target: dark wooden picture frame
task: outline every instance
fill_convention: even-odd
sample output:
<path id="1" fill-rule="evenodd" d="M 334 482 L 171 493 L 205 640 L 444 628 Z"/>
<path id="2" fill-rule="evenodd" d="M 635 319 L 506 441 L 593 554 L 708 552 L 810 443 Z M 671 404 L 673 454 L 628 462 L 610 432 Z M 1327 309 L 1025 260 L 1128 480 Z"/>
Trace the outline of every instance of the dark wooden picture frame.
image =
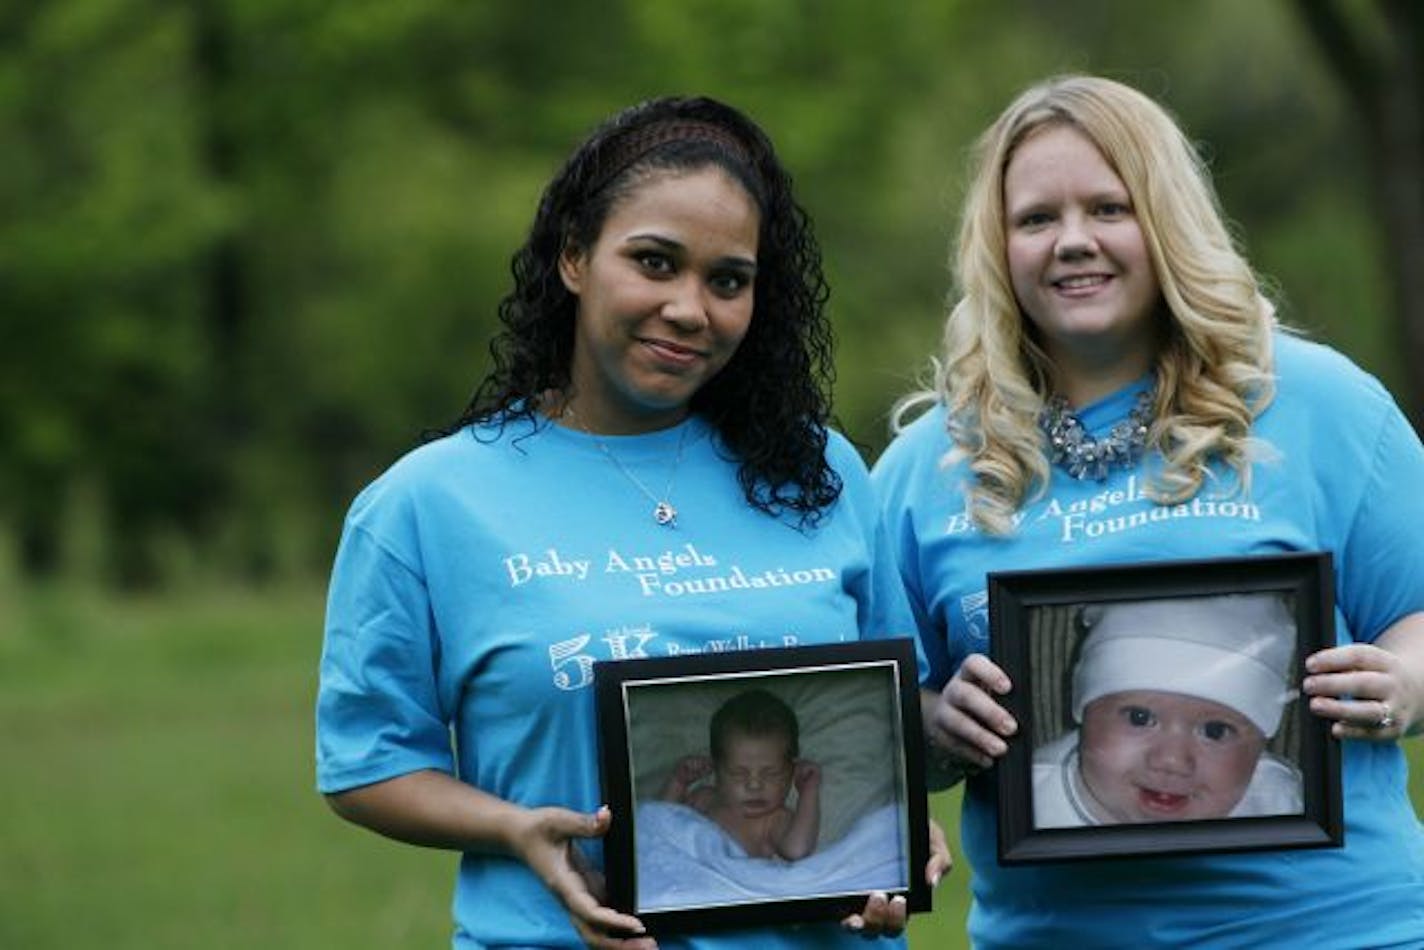
<path id="1" fill-rule="evenodd" d="M 1301 553 L 988 574 L 992 659 L 1010 676 L 1015 688 L 1001 701 L 1019 724 L 1019 735 L 996 767 L 999 861 L 1005 865 L 1095 858 L 1341 846 L 1343 840 L 1340 753 L 1326 721 L 1311 714 L 1298 693 L 1306 655 L 1335 644 L 1333 567 L 1330 553 Z M 1279 722 L 1249 777 L 1253 790 L 1267 765 L 1278 771 L 1267 778 L 1298 774 L 1298 794 L 1290 808 L 1244 810 L 1248 792 L 1229 813 L 1217 814 L 1191 804 L 1190 778 L 1168 794 L 1108 773 L 1101 740 L 1080 757 L 1076 742 L 1086 734 L 1078 722 L 1093 715 L 1078 698 L 1099 695 L 1116 681 L 1171 681 L 1185 669 L 1207 669 L 1211 664 L 1183 664 L 1182 657 L 1207 656 L 1195 642 L 1178 651 L 1172 630 L 1197 626 L 1188 637 L 1222 638 L 1201 630 L 1249 630 L 1251 605 L 1276 604 L 1276 630 L 1294 631 L 1294 643 L 1276 654 L 1288 690 L 1275 701 Z M 1109 653 L 1104 639 L 1087 651 L 1085 624 L 1113 612 L 1118 619 L 1107 627 L 1119 652 Z M 1167 720 L 1133 706 L 1112 712 L 1141 728 L 1165 728 Z M 1144 801 L 1144 810 L 1125 818 L 1101 803 L 1119 790 L 1126 809 Z M 1231 691 L 1241 678 L 1231 672 L 1210 678 L 1211 690 Z M 1094 769 L 1107 793 L 1094 794 L 1088 773 Z M 1228 727 L 1216 724 L 1197 733 L 1214 737 Z M 1075 672 L 1091 652 L 1095 665 Z M 1177 699 L 1184 690 L 1161 686 Z M 1137 628 L 1151 634 L 1123 633 Z"/>
<path id="2" fill-rule="evenodd" d="M 928 815 L 916 655 L 912 640 L 899 638 L 753 650 L 718 652 L 600 662 L 594 668 L 602 789 L 614 817 L 603 845 L 609 906 L 635 915 L 655 934 L 732 926 L 749 927 L 837 919 L 862 909 L 872 891 L 905 896 L 910 912 L 929 911 L 932 898 L 923 874 L 928 860 Z M 728 697 L 752 688 L 770 691 L 794 710 L 800 726 L 800 757 L 818 762 L 821 769 L 821 834 L 814 852 L 800 861 L 746 857 L 739 847 L 723 845 L 721 829 L 691 806 L 659 801 L 657 792 L 681 754 L 708 754 L 710 716 Z"/>

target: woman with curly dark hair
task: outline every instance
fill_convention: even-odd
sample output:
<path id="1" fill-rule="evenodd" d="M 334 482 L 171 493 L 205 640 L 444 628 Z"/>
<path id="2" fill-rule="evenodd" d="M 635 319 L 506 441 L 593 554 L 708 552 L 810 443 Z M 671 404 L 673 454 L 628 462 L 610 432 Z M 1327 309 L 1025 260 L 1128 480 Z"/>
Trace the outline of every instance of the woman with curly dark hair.
<path id="1" fill-rule="evenodd" d="M 813 523 L 840 493 L 840 480 L 825 458 L 832 364 L 832 332 L 823 310 L 828 293 L 810 220 L 792 197 L 791 182 L 763 132 L 746 117 L 712 99 L 657 100 L 624 111 L 595 132 L 573 155 L 545 191 L 529 237 L 512 261 L 515 287 L 499 306 L 503 330 L 491 346 L 494 367 L 451 432 L 490 419 L 536 418 L 546 397 L 566 392 L 576 369 L 575 328 L 578 299 L 559 271 L 565 250 L 592 247 L 610 208 L 650 174 L 715 166 L 732 177 L 761 210 L 755 281 L 748 281 L 752 311 L 758 314 L 725 367 L 691 396 L 690 409 L 704 418 L 741 462 L 738 476 L 750 504 L 767 512 L 788 508 Z M 685 134 L 702 124 L 707 135 Z"/>
<path id="2" fill-rule="evenodd" d="M 502 329 L 492 345 L 493 365 L 458 422 L 392 467 L 356 499 L 349 513 L 332 577 L 317 711 L 319 787 L 339 815 L 396 839 L 463 852 L 454 903 L 456 947 L 653 947 L 639 919 L 600 904 L 595 870 L 611 815 L 600 804 L 591 672 L 595 660 L 908 634 L 914 628 L 860 458 L 847 441 L 827 428 L 831 348 L 818 246 L 767 136 L 739 111 L 709 99 L 663 98 L 630 108 L 602 124 L 571 156 L 544 192 L 529 238 L 513 259 L 514 290 L 500 305 Z M 905 902 L 877 895 L 844 922 L 779 932 L 691 934 L 662 941 L 687 947 L 822 947 L 904 928 Z M 950 863 L 940 836 L 926 873 L 935 881 Z"/>

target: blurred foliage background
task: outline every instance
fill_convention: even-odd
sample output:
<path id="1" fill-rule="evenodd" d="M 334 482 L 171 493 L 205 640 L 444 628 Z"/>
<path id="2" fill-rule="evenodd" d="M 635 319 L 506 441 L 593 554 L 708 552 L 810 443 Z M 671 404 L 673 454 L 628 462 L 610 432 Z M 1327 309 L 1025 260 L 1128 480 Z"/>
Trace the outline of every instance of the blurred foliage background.
<path id="1" fill-rule="evenodd" d="M 0 741 L 10 776 L 0 789 L 0 946 L 59 947 L 97 939 L 116 947 L 433 946 L 444 940 L 451 861 L 342 828 L 310 791 L 310 707 L 320 632 L 320 583 L 351 495 L 434 425 L 453 419 L 483 371 L 497 303 L 542 186 L 575 142 L 605 115 L 643 97 L 676 92 L 717 95 L 749 111 L 775 138 L 822 239 L 839 342 L 838 417 L 871 459 L 887 441 L 887 408 L 919 378 L 938 341 L 967 145 L 1021 87 L 1055 71 L 1093 71 L 1130 82 L 1167 103 L 1202 146 L 1245 249 L 1279 295 L 1284 319 L 1352 355 L 1417 414 L 1407 274 L 1424 266 L 1389 214 L 1417 199 L 1388 189 L 1400 121 L 1418 149 L 1424 7 L 1406 0 L 1200 0 L 1196 3 L 1022 0 L 681 0 L 485 0 L 5 0 L 0 9 Z M 956 946 L 964 907 L 963 876 L 942 885 L 935 917 L 915 924 L 930 946 Z M 951 796 L 935 805 L 952 825 Z"/>

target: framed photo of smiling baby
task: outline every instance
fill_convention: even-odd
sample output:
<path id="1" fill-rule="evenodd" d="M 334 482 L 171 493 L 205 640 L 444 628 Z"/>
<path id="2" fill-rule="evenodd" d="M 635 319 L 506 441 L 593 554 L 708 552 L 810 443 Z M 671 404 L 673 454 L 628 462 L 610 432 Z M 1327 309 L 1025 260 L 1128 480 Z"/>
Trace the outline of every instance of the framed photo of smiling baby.
<path id="1" fill-rule="evenodd" d="M 1002 702 L 1020 728 L 995 770 L 1001 864 L 1115 857 L 1340 846 L 1343 834 L 1339 749 L 1325 720 L 1311 714 L 1300 696 L 1305 656 L 1335 643 L 1332 560 L 1329 553 L 1305 553 L 991 573 L 988 579 L 992 658 L 1015 684 Z"/>
<path id="2" fill-rule="evenodd" d="M 862 908 L 871 892 L 905 896 L 910 912 L 929 910 L 931 897 L 923 876 L 928 856 L 928 823 L 915 652 L 912 641 L 903 638 L 631 659 L 597 663 L 594 672 L 603 795 L 614 816 L 603 844 L 609 906 L 637 916 L 652 934 L 838 919 Z"/>

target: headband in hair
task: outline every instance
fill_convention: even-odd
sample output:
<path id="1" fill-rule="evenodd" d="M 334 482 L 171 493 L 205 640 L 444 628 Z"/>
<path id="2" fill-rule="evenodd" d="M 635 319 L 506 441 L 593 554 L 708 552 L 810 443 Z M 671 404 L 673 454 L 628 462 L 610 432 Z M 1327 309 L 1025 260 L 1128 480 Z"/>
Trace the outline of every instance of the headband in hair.
<path id="1" fill-rule="evenodd" d="M 657 149 L 674 142 L 704 142 L 715 146 L 748 166 L 753 166 L 746 144 L 725 127 L 704 120 L 676 118 L 652 122 L 630 131 L 614 140 L 604 151 L 591 191 L 597 191 L 628 168 Z"/>

